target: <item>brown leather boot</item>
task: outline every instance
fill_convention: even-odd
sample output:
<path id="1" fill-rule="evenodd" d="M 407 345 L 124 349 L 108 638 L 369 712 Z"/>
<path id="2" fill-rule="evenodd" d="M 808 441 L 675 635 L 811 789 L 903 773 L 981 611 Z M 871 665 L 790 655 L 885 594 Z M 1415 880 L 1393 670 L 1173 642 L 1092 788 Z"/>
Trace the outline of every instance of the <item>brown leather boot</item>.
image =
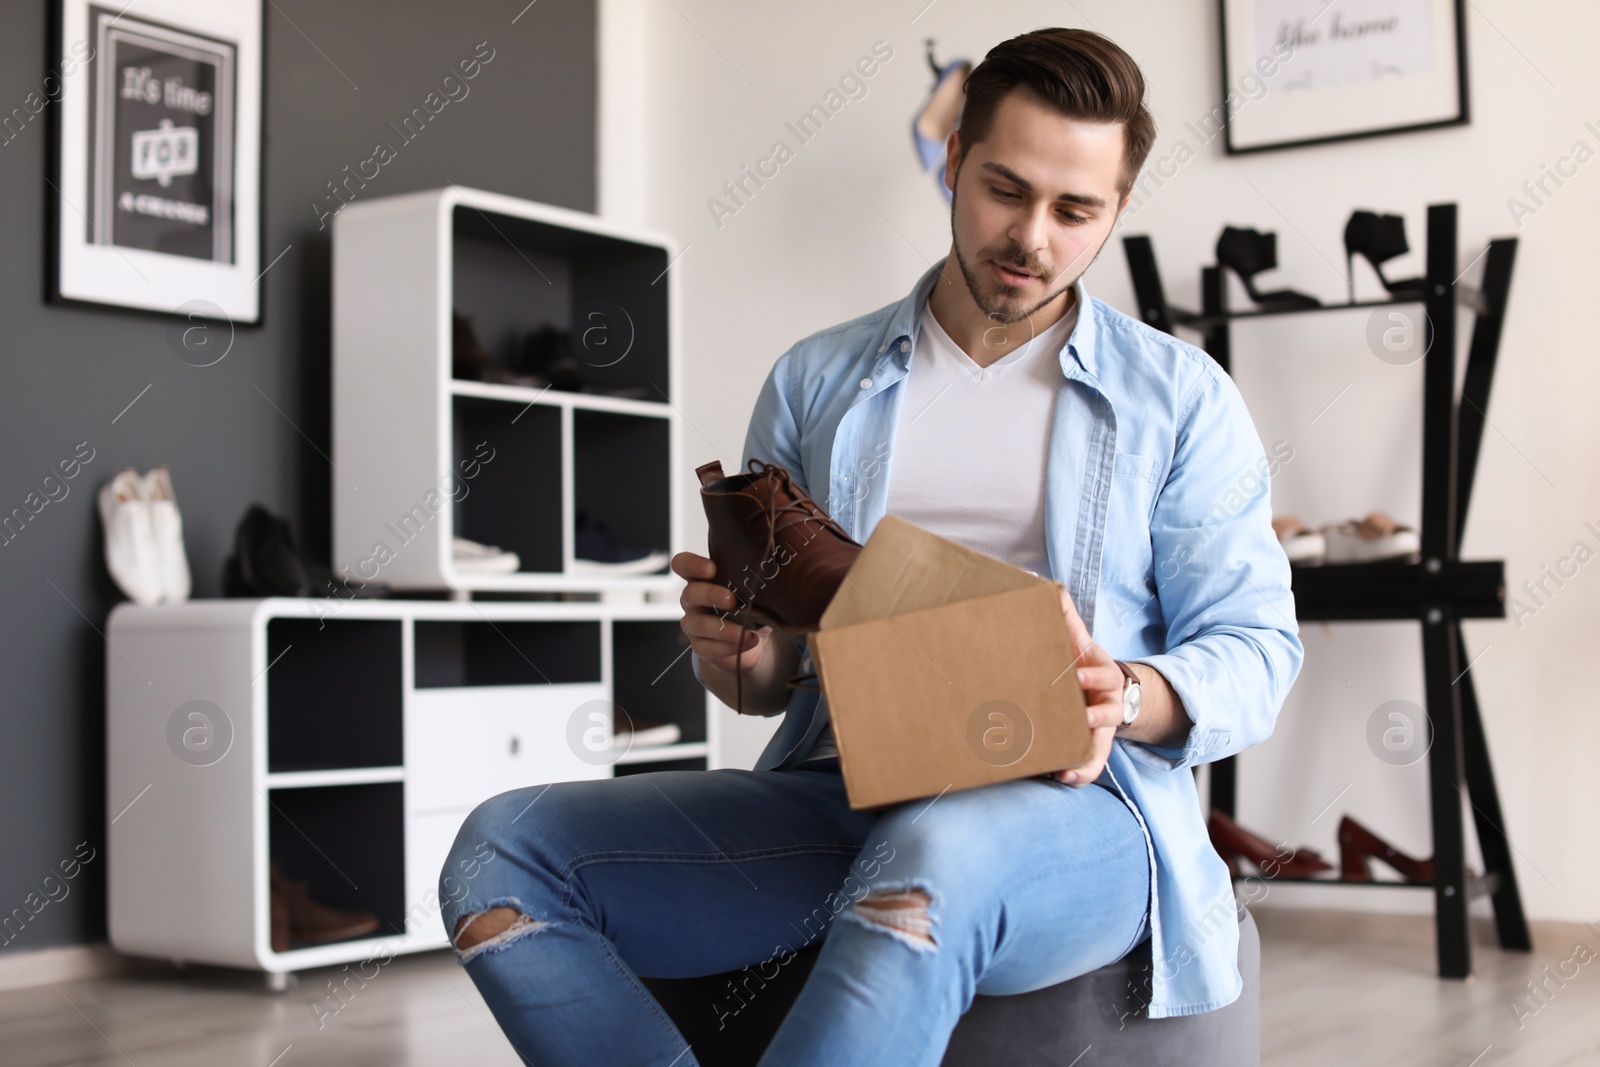
<path id="1" fill-rule="evenodd" d="M 793 480 L 786 468 L 752 458 L 747 472 L 727 477 L 716 460 L 696 468 L 708 522 L 708 552 L 716 567 L 715 580 L 731 589 L 740 603 L 728 616 L 741 624 L 741 642 L 749 628 L 767 625 L 794 637 L 817 629 L 820 618 L 863 548 Z M 742 704 L 742 669 L 738 674 L 738 699 Z"/>
<path id="2" fill-rule="evenodd" d="M 287 951 L 290 941 L 324 943 L 357 937 L 376 931 L 380 924 L 377 916 L 368 912 L 340 912 L 310 899 L 304 881 L 292 881 L 282 877 L 275 862 L 271 868 L 271 880 L 274 951 Z"/>

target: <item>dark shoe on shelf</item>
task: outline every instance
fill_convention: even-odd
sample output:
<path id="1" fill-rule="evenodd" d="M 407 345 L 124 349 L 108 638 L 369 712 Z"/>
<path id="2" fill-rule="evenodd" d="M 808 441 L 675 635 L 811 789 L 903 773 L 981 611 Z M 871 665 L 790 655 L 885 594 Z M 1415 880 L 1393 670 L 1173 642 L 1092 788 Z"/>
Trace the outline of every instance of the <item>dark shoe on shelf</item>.
<path id="1" fill-rule="evenodd" d="M 1239 860 L 1247 860 L 1266 878 L 1286 877 L 1297 878 L 1331 870 L 1332 866 L 1313 850 L 1301 849 L 1287 852 L 1238 825 L 1232 818 L 1219 811 L 1212 811 L 1208 819 L 1207 828 L 1213 846 L 1235 876 L 1240 875 Z"/>
<path id="2" fill-rule="evenodd" d="M 588 377 L 583 363 L 574 355 L 569 331 L 546 325 L 528 334 L 523 344 L 518 371 L 547 380 L 552 388 L 563 391 L 578 392 L 589 391 Z"/>
<path id="3" fill-rule="evenodd" d="M 860 552 L 862 547 L 798 485 L 785 468 L 752 457 L 747 472 L 725 477 L 720 461 L 696 468 L 708 522 L 708 554 L 716 566 L 715 580 L 731 589 L 740 604 L 729 617 L 741 624 L 741 645 L 748 629 L 768 626 L 794 637 L 817 629 L 822 615 Z M 737 703 L 742 705 L 742 671 L 737 673 Z"/>
<path id="4" fill-rule="evenodd" d="M 1320 301 L 1313 296 L 1292 290 L 1258 291 L 1255 286 L 1254 275 L 1276 267 L 1276 233 L 1228 226 L 1217 240 L 1215 254 L 1219 264 L 1232 270 L 1240 279 L 1249 297 L 1263 310 L 1285 310 L 1320 306 Z"/>
<path id="5" fill-rule="evenodd" d="M 670 562 L 670 555 L 663 550 L 643 548 L 619 543 L 611 537 L 604 523 L 593 519 L 586 511 L 579 510 L 576 516 L 574 572 L 589 574 L 613 574 L 632 575 L 653 574 L 666 568 Z"/>
<path id="6" fill-rule="evenodd" d="M 298 548 L 288 523 L 259 505 L 252 504 L 236 528 L 233 553 L 225 562 L 222 580 L 222 597 L 247 598 L 277 596 L 307 596 L 374 597 L 386 595 L 387 586 L 373 582 L 352 582 L 336 577 L 330 569 L 309 557 Z"/>
<path id="7" fill-rule="evenodd" d="M 1358 253 L 1370 263 L 1389 295 L 1396 300 L 1413 300 L 1422 298 L 1426 289 L 1425 278 L 1419 278 L 1391 281 L 1383 275 L 1382 264 L 1409 251 L 1403 217 L 1398 215 L 1380 215 L 1370 211 L 1356 210 L 1350 217 L 1344 231 L 1344 242 L 1347 253 L 1347 272 L 1350 302 L 1354 304 L 1353 259 Z"/>
<path id="8" fill-rule="evenodd" d="M 456 312 L 453 316 L 452 356 L 452 375 L 457 379 L 479 381 L 536 388 L 543 388 L 550 385 L 549 380 L 537 374 L 516 371 L 495 360 L 477 337 L 472 320 Z"/>
<path id="9" fill-rule="evenodd" d="M 1407 883 L 1422 884 L 1433 884 L 1435 880 L 1435 868 L 1432 858 L 1421 859 L 1412 857 L 1396 849 L 1360 823 L 1348 816 L 1343 816 L 1338 829 L 1338 837 L 1341 854 L 1341 877 L 1343 881 L 1373 882 L 1369 861 L 1376 858 L 1398 872 Z M 1470 879 L 1476 877 L 1476 873 L 1469 868 L 1467 873 Z"/>

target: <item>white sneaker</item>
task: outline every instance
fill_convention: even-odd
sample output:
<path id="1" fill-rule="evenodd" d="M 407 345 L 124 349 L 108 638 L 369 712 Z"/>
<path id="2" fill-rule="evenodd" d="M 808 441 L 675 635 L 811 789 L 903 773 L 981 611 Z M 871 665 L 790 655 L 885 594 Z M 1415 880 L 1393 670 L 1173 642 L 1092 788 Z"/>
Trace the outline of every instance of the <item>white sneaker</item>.
<path id="1" fill-rule="evenodd" d="M 454 537 L 452 543 L 452 561 L 456 570 L 463 573 L 482 574 L 499 574 L 516 572 L 520 566 L 520 558 L 516 553 L 485 545 L 460 537 Z"/>
<path id="2" fill-rule="evenodd" d="M 625 751 L 649 747 L 660 747 L 675 744 L 682 738 L 681 728 L 677 724 L 640 719 L 629 722 L 626 718 L 614 727 L 614 745 Z"/>
<path id="3" fill-rule="evenodd" d="M 183 541 L 181 515 L 176 504 L 168 467 L 161 465 L 147 472 L 143 480 L 144 492 L 148 503 L 163 603 L 176 603 L 186 601 L 191 593 L 191 577 Z"/>
<path id="4" fill-rule="evenodd" d="M 1326 526 L 1322 530 L 1326 540 L 1328 563 L 1335 564 L 1373 562 L 1411 557 L 1420 553 L 1420 541 L 1416 529 L 1398 522 L 1381 512 L 1373 512 L 1362 519 Z"/>
<path id="5" fill-rule="evenodd" d="M 670 563 L 670 556 L 665 551 L 653 550 L 650 554 L 637 559 L 618 562 L 610 562 L 591 560 L 580 557 L 574 559 L 570 573 L 586 575 L 650 575 L 660 571 Z"/>
<path id="6" fill-rule="evenodd" d="M 98 500 L 104 535 L 106 564 L 113 579 L 124 594 L 139 605 L 150 606 L 160 603 L 163 591 L 154 531 L 143 481 L 133 468 L 121 472 L 100 489 Z"/>
<path id="7" fill-rule="evenodd" d="M 1308 527 L 1295 516 L 1283 516 L 1272 519 L 1272 526 L 1282 546 L 1291 565 L 1317 565 L 1325 562 L 1327 554 L 1327 542 L 1324 534 Z"/>

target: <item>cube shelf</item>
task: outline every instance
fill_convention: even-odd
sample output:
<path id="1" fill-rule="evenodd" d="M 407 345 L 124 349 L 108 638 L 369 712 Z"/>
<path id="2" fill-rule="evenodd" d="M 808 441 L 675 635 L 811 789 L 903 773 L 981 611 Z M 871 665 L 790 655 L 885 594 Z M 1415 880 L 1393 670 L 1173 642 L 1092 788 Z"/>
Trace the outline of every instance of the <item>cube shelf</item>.
<path id="1" fill-rule="evenodd" d="M 338 571 L 397 589 L 515 592 L 666 590 L 676 583 L 664 564 L 646 575 L 580 563 L 579 520 L 598 525 L 613 544 L 638 552 L 675 553 L 684 481 L 681 471 L 673 243 L 661 236 L 617 228 L 589 215 L 452 185 L 445 189 L 352 203 L 334 221 L 333 262 L 334 558 Z M 539 331 L 564 337 L 581 391 L 525 379 L 540 359 L 527 353 Z M 516 569 L 492 574 L 458 567 L 451 551 L 456 536 L 516 553 Z M 490 365 L 505 373 L 480 381 L 482 367 L 456 369 L 454 319 L 468 318 Z"/>
<path id="2" fill-rule="evenodd" d="M 613 659 L 616 666 L 614 689 L 615 702 L 633 719 L 673 723 L 680 727 L 682 744 L 704 743 L 707 739 L 705 708 L 706 691 L 693 674 L 687 640 L 677 620 L 617 620 L 613 625 Z"/>
<path id="3" fill-rule="evenodd" d="M 692 676 L 676 603 L 271 599 L 205 600 L 156 607 L 118 606 L 109 617 L 107 663 L 107 803 L 110 942 L 121 952 L 280 973 L 447 945 L 436 889 L 441 868 L 463 820 L 478 803 L 507 790 L 663 768 L 708 767 L 717 748 L 711 698 Z M 270 877 L 273 867 L 323 905 L 377 915 L 379 931 L 343 942 L 271 949 Z M 595 724 L 606 725 L 619 704 L 634 719 L 678 724 L 681 742 L 595 754 L 574 740 Z"/>
<path id="4" fill-rule="evenodd" d="M 318 903 L 341 910 L 370 912 L 378 917 L 378 930 L 342 943 L 346 951 L 359 950 L 362 957 L 371 954 L 376 945 L 362 945 L 363 941 L 378 942 L 406 929 L 406 898 L 404 873 L 405 839 L 403 785 L 396 782 L 271 789 L 267 792 L 267 853 L 282 878 L 304 884 L 308 895 Z M 305 950 L 292 944 L 287 956 Z"/>
<path id="5" fill-rule="evenodd" d="M 402 763 L 402 698 L 400 668 L 400 622 L 376 620 L 274 618 L 267 624 L 267 657 L 273 671 L 268 702 L 268 774 L 350 768 L 394 767 Z"/>
<path id="6" fill-rule="evenodd" d="M 573 226 L 569 218 L 523 201 L 527 212 L 497 208 L 488 196 L 460 190 L 460 200 L 450 207 L 452 246 L 452 291 L 454 310 L 472 319 L 477 336 L 497 363 L 513 368 L 530 333 L 547 326 L 567 331 L 588 383 L 601 392 L 661 402 L 676 401 L 669 371 L 668 289 L 658 282 L 673 255 L 661 239 L 599 227 L 598 221 L 584 215 L 588 225 Z"/>

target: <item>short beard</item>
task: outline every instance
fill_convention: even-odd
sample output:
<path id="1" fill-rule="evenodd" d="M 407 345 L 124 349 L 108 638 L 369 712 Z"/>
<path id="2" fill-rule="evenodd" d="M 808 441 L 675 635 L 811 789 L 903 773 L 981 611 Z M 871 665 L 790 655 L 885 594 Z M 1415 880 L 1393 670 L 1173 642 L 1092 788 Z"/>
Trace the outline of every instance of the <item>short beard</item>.
<path id="1" fill-rule="evenodd" d="M 1073 278 L 1031 307 L 1018 311 L 1004 301 L 1005 297 L 989 298 L 982 292 L 977 274 L 962 253 L 956 234 L 955 216 L 960 167 L 952 184 L 951 213 L 952 246 L 966 284 L 975 303 L 988 318 L 1003 325 L 1010 325 L 1030 318 L 1033 314 L 1059 297 L 1074 285 L 1077 279 Z M 1094 258 L 1098 256 L 1098 248 Z"/>
<path id="2" fill-rule="evenodd" d="M 952 243 L 964 280 L 975 303 L 986 316 L 997 323 L 1008 325 L 1030 319 L 1033 314 L 1059 297 L 1073 285 L 1076 279 L 1066 283 L 1059 289 L 1051 293 L 1034 305 L 1023 310 L 1017 310 L 1002 297 L 989 298 L 981 292 L 977 274 L 962 254 L 958 244 L 953 239 Z"/>

